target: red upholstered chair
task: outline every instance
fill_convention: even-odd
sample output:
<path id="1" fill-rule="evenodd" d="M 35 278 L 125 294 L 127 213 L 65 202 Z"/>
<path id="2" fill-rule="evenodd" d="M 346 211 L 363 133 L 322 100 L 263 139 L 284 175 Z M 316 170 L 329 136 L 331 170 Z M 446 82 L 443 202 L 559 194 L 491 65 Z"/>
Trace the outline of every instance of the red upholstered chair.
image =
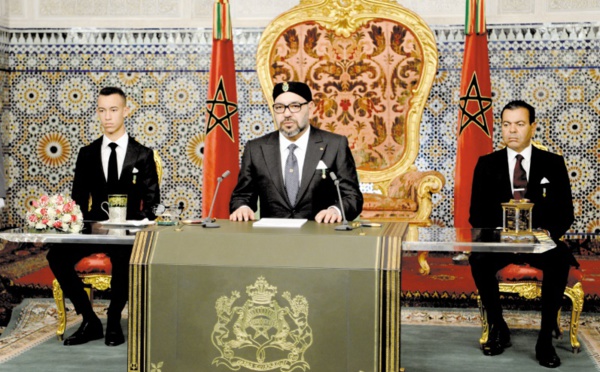
<path id="1" fill-rule="evenodd" d="M 93 301 L 93 290 L 106 290 L 110 288 L 112 268 L 111 260 L 105 253 L 95 253 L 80 260 L 74 268 L 83 282 L 90 301 Z M 65 301 L 64 294 L 60 285 L 55 278 L 53 281 L 53 296 L 57 305 L 58 325 L 56 334 L 59 340 L 63 339 L 64 333 L 66 328 L 67 320 L 65 308 Z M 162 161 L 158 153 L 158 151 L 154 150 L 154 159 L 156 164 L 159 183 L 162 178 L 163 168 Z M 88 208 L 91 209 L 92 201 L 90 197 Z"/>
<path id="2" fill-rule="evenodd" d="M 316 108 L 311 114 L 311 125 L 346 136 L 356 163 L 361 185 L 365 191 L 362 219 L 408 222 L 412 233 L 416 233 L 417 226 L 431 226 L 430 215 L 433 207 L 432 194 L 440 192 L 445 182 L 443 175 L 436 171 L 419 171 L 414 163 L 420 149 L 420 127 L 422 116 L 437 70 L 438 55 L 434 34 L 421 17 L 394 1 L 386 0 L 301 0 L 297 6 L 281 14 L 266 27 L 259 42 L 256 59 L 259 81 L 269 106 L 273 105 L 272 90 L 275 84 L 284 81 L 301 81 L 310 85 Z M 430 270 L 425 261 L 421 260 L 424 273 Z"/>
<path id="3" fill-rule="evenodd" d="M 542 270 L 526 265 L 511 264 L 497 272 L 497 276 L 501 293 L 514 293 L 526 299 L 533 299 L 541 297 L 541 287 L 543 276 Z M 572 309 L 569 332 L 570 336 L 570 341 L 574 354 L 580 351 L 580 343 L 577 338 L 577 334 L 579 325 L 579 318 L 583 308 L 584 298 L 584 293 L 582 285 L 582 281 L 583 275 L 581 270 L 571 267 L 569 274 L 567 286 L 564 294 L 572 301 Z M 479 297 L 477 297 L 482 321 L 482 335 L 480 339 L 481 346 L 487 342 L 489 333 L 489 325 L 487 321 L 487 315 Z M 557 321 L 556 335 L 562 335 L 562 331 L 560 328 L 560 310 Z"/>

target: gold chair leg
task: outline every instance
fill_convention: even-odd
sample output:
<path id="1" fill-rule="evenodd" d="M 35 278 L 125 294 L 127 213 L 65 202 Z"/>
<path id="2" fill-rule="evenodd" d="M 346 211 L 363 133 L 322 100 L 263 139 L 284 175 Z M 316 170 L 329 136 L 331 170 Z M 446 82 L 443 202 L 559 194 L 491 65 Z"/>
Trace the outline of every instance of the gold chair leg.
<path id="1" fill-rule="evenodd" d="M 417 258 L 420 266 L 419 273 L 423 275 L 430 275 L 430 267 L 427 261 L 428 252 L 424 251 L 419 253 Z M 409 224 L 405 239 L 408 241 L 418 241 L 419 234 L 418 231 L 419 225 Z"/>
<path id="2" fill-rule="evenodd" d="M 429 275 L 430 273 L 430 267 L 427 261 L 428 253 L 429 252 L 423 251 L 425 252 L 420 252 L 418 256 L 418 262 L 421 268 L 419 270 L 420 274 L 425 275 Z"/>
<path id="3" fill-rule="evenodd" d="M 66 316 L 64 295 L 61 286 L 55 278 L 53 281 L 53 296 L 57 307 L 58 323 L 58 327 L 56 333 L 58 340 L 62 342 L 66 326 Z"/>
<path id="4" fill-rule="evenodd" d="M 571 299 L 572 303 L 572 310 L 569 335 L 573 353 L 577 353 L 580 351 L 581 345 L 577 338 L 577 336 L 579 325 L 579 321 L 580 315 L 582 311 L 584 302 L 584 292 L 581 283 L 577 283 L 571 288 L 567 287 L 565 290 L 565 295 Z"/>
<path id="5" fill-rule="evenodd" d="M 57 307 L 58 325 L 56 333 L 58 340 L 61 341 L 63 340 L 65 331 L 66 330 L 67 320 L 65 302 L 64 293 L 60 285 L 56 279 L 54 279 L 52 284 L 53 290 L 53 296 Z M 90 301 L 93 305 L 93 288 L 89 287 L 84 287 Z"/>
<path id="6" fill-rule="evenodd" d="M 480 313 L 482 329 L 482 333 L 481 337 L 479 341 L 480 342 L 480 346 L 484 345 L 488 340 L 489 336 L 489 324 L 487 320 L 487 313 L 485 309 L 482 304 L 480 296 L 478 294 L 477 299 L 477 301 Z"/>

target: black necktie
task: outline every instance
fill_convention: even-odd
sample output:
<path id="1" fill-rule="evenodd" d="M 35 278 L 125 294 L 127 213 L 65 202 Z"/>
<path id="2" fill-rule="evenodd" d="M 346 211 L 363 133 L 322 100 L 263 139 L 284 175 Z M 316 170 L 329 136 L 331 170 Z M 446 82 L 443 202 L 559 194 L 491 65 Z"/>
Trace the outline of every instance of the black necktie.
<path id="1" fill-rule="evenodd" d="M 524 199 L 527 185 L 527 175 L 525 170 L 522 164 L 523 156 L 517 153 L 516 158 L 516 162 L 514 170 L 513 181 L 513 187 L 514 191 L 513 195 L 516 200 Z"/>
<path id="2" fill-rule="evenodd" d="M 299 188 L 299 175 L 298 164 L 296 156 L 294 155 L 294 151 L 298 146 L 294 144 L 290 144 L 288 147 L 289 151 L 285 166 L 285 184 L 289 200 L 292 205 L 295 205 L 297 195 Z"/>
<path id="3" fill-rule="evenodd" d="M 118 181 L 118 169 L 116 149 L 119 146 L 113 142 L 108 145 L 111 149 L 111 152 L 108 163 L 108 172 L 107 183 L 110 189 L 116 188 Z"/>

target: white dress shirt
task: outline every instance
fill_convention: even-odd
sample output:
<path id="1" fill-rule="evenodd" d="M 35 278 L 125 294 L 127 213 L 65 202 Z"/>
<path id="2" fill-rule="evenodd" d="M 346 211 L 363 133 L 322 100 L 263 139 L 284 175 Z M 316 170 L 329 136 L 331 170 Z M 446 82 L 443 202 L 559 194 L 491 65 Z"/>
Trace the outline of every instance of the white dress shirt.
<path id="1" fill-rule="evenodd" d="M 114 142 L 118 145 L 115 150 L 117 157 L 118 173 L 119 179 L 121 174 L 125 158 L 128 141 L 128 136 L 126 132 L 125 134 L 115 141 L 112 141 L 105 136 L 104 135 L 101 147 L 102 166 L 104 171 L 105 177 L 108 181 L 108 166 L 109 158 L 111 153 L 111 149 L 108 145 L 112 142 Z"/>

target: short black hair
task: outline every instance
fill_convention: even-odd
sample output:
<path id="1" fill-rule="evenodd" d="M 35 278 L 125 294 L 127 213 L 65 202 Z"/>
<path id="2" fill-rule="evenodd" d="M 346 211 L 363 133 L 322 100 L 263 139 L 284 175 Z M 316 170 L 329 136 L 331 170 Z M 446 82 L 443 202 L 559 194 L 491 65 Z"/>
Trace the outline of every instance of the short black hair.
<path id="1" fill-rule="evenodd" d="M 535 122 L 535 108 L 526 102 L 521 100 L 514 100 L 505 105 L 501 112 L 501 117 L 502 117 L 505 110 L 512 110 L 520 108 L 524 108 L 528 110 L 529 116 L 529 120 L 530 124 L 536 123 Z"/>
<path id="2" fill-rule="evenodd" d="M 105 87 L 100 90 L 99 95 L 105 96 L 109 96 L 114 94 L 118 94 L 119 95 L 126 101 L 126 95 L 122 89 L 117 87 Z"/>

